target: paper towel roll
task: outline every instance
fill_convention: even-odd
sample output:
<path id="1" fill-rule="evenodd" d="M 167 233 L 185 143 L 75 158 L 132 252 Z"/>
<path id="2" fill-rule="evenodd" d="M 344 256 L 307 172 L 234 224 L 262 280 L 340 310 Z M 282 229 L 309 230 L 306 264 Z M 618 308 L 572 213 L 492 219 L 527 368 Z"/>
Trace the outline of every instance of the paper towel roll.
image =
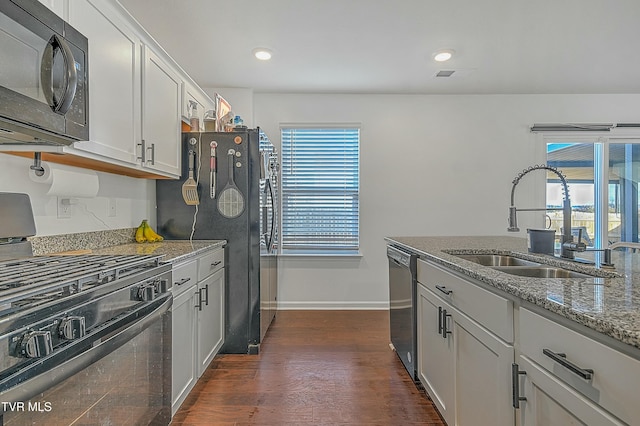
<path id="1" fill-rule="evenodd" d="M 99 189 L 99 180 L 96 172 L 88 170 L 72 170 L 58 165 L 43 162 L 44 174 L 38 177 L 33 170 L 29 170 L 29 177 L 33 182 L 50 185 L 46 195 L 62 197 L 73 197 L 92 198 L 96 196 Z"/>

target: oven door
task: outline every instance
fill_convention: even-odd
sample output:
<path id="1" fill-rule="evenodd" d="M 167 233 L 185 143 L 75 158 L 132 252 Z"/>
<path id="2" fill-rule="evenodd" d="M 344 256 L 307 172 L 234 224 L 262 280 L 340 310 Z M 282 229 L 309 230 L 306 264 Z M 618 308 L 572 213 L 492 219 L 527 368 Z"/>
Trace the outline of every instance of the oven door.
<path id="1" fill-rule="evenodd" d="M 3 64 L 0 71 L 0 134 L 3 142 L 51 144 L 69 144 L 76 140 L 88 140 L 87 95 L 87 39 L 76 31 L 43 5 L 34 0 L 5 0 L 0 3 L 0 60 Z"/>
<path id="2" fill-rule="evenodd" d="M 147 304 L 114 320 L 70 346 L 71 357 L 62 350 L 59 355 L 42 358 L 42 364 L 28 367 L 41 370 L 37 374 L 21 372 L 2 381 L 1 386 L 6 391 L 0 393 L 3 409 L 0 413 L 0 426 L 10 425 L 132 424 L 169 424 L 171 417 L 170 406 L 171 384 L 171 312 L 172 296 L 169 292 Z M 71 349 L 75 346 L 84 350 Z"/>

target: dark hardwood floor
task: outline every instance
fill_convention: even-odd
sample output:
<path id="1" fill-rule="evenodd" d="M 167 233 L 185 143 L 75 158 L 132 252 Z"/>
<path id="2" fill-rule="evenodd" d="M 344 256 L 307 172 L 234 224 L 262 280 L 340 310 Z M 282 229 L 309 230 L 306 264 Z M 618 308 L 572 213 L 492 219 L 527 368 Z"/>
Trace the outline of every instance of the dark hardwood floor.
<path id="1" fill-rule="evenodd" d="M 395 353 L 389 347 L 389 317 L 387 311 L 279 311 L 262 345 L 260 355 L 218 355 L 174 417 L 172 425 L 297 425 L 312 424 L 341 425 L 444 425 L 430 400 L 412 383 Z"/>

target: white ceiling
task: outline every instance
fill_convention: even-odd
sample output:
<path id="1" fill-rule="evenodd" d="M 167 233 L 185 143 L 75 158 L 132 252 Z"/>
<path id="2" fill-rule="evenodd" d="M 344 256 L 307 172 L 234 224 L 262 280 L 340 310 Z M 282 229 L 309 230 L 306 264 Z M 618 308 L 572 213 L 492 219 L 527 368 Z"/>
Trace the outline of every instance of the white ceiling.
<path id="1" fill-rule="evenodd" d="M 203 87 L 232 87 L 251 88 L 256 92 L 444 94 L 569 93 L 640 93 L 640 0 L 155 0 L 119 0 L 185 70 Z M 432 60 L 433 52 L 441 48 L 453 48 L 457 55 L 444 65 Z M 269 62 L 257 61 L 250 52 L 256 47 L 268 47 L 275 53 Z M 439 70 L 456 70 L 451 78 L 434 77 Z"/>

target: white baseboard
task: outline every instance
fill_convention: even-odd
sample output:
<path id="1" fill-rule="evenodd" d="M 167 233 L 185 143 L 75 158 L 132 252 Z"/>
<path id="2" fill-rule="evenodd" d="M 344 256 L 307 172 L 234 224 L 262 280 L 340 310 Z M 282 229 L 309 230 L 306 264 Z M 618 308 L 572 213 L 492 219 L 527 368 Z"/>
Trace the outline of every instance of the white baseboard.
<path id="1" fill-rule="evenodd" d="M 389 310 L 389 302 L 319 302 L 314 302 L 300 301 L 296 302 L 292 301 L 279 301 L 277 308 L 279 310 Z"/>

